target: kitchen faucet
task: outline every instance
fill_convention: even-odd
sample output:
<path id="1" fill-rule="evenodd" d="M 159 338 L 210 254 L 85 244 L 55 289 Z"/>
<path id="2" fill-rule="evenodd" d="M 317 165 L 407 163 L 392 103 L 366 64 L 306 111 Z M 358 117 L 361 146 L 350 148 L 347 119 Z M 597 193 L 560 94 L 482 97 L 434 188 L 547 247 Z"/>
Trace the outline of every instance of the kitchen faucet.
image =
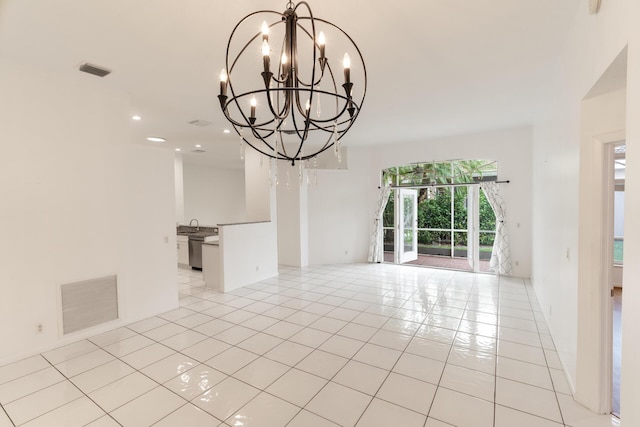
<path id="1" fill-rule="evenodd" d="M 192 219 L 190 222 L 189 226 L 193 226 L 193 223 L 195 220 L 196 224 L 196 231 L 199 231 L 199 221 L 196 219 Z"/>

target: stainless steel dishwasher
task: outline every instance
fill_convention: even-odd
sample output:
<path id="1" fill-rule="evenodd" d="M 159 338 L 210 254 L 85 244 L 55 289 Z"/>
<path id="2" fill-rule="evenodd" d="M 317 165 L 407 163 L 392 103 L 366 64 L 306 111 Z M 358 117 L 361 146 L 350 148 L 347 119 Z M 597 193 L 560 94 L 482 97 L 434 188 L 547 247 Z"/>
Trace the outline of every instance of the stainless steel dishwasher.
<path id="1" fill-rule="evenodd" d="M 202 245 L 204 241 L 204 237 L 196 236 L 189 236 L 189 264 L 192 268 L 202 270 Z"/>

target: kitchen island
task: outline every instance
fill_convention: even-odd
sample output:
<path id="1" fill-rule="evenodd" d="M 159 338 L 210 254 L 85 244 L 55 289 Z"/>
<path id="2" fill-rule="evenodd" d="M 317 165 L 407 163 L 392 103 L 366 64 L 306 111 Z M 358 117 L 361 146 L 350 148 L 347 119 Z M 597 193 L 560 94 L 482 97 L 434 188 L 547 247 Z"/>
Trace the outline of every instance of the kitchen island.
<path id="1" fill-rule="evenodd" d="M 277 236 L 275 225 L 270 222 L 244 222 L 246 223 L 218 224 L 218 242 L 210 241 L 205 241 L 202 246 L 203 254 L 203 274 L 206 287 L 223 292 L 229 291 L 278 275 Z"/>

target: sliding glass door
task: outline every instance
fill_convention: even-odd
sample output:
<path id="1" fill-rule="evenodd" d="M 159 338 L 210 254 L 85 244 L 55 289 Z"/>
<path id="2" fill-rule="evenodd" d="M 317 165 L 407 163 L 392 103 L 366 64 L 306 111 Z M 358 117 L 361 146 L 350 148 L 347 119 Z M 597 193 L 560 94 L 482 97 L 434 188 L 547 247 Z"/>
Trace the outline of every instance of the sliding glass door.
<path id="1" fill-rule="evenodd" d="M 420 163 L 389 168 L 383 171 L 383 182 L 394 187 L 384 214 L 384 239 L 385 261 L 472 271 L 489 271 L 489 261 L 496 229 L 495 216 L 479 184 L 483 181 L 497 180 L 497 165 L 494 161 L 474 160 L 455 160 L 442 162 Z"/>

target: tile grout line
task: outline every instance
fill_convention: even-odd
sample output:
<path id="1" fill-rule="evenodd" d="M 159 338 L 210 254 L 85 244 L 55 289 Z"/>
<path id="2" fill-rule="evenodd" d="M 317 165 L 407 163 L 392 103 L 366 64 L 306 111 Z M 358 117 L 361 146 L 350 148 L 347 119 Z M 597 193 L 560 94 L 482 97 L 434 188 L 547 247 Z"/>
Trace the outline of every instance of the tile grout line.
<path id="1" fill-rule="evenodd" d="M 392 373 L 393 369 L 399 361 L 400 359 L 405 353 L 406 348 L 409 345 L 405 346 L 405 350 L 401 351 L 401 353 L 396 360 L 393 365 L 388 371 L 387 375 L 378 388 L 375 394 L 370 395 L 361 391 L 345 385 L 336 382 L 336 384 L 341 386 L 363 394 L 367 396 L 372 398 L 371 399 L 356 421 L 356 425 L 357 424 L 371 404 L 376 397 L 376 395 L 386 380 L 390 375 Z M 357 361 L 355 362 L 366 364 L 367 366 L 371 366 L 378 369 L 383 369 L 379 367 L 365 363 L 367 362 L 362 362 L 352 359 L 366 344 L 379 345 L 378 344 L 371 343 L 369 339 L 368 341 L 364 342 L 363 344 L 348 360 L 328 381 L 309 401 L 305 407 L 326 387 L 329 383 L 333 382 L 333 380 L 344 368 L 350 361 Z M 385 316 L 389 318 L 385 322 L 381 327 L 377 328 L 377 332 L 376 333 L 382 330 L 382 326 L 383 326 L 390 320 L 394 318 L 390 316 Z M 332 337 L 338 335 L 338 332 L 352 322 L 347 322 L 347 325 L 345 325 L 340 329 L 334 333 L 333 333 Z M 388 347 L 380 345 L 381 347 L 388 348 L 392 350 L 399 351 Z M 344 357 L 343 356 L 332 353 L 326 352 L 340 357 Z M 418 328 L 411 337 L 413 338 L 417 332 Z M 401 407 L 401 405 L 398 405 L 392 402 L 387 402 Z M 345 337 L 357 341 L 361 341 L 349 337 Z M 319 415 L 313 412 L 306 409 L 308 411 L 317 415 Z M 408 408 L 404 408 L 414 412 L 416 412 Z M 316 350 L 325 351 L 319 349 L 319 346 Z M 332 338 L 328 338 L 325 342 L 329 340 Z M 360 313 L 364 313 L 367 311 L 363 311 Z M 422 326 L 425 323 L 421 323 Z M 372 337 L 375 335 L 373 333 Z M 387 400 L 381 399 L 385 401 Z"/>
<path id="2" fill-rule="evenodd" d="M 442 379 L 448 363 L 449 358 L 453 349 L 455 345 L 455 340 L 459 331 L 460 324 L 463 317 L 460 317 L 458 325 L 449 348 L 446 359 L 445 358 L 443 369 L 440 375 L 433 398 L 428 411 L 427 418 L 425 422 L 425 427 L 428 421 L 437 395 L 438 389 L 442 388 L 447 389 L 441 386 Z M 469 292 L 465 301 L 465 308 L 461 310 L 463 310 L 462 316 L 464 316 L 464 311 L 465 311 L 471 296 L 471 292 Z M 450 285 L 449 283 L 443 292 L 443 294 Z M 437 303 L 437 300 L 434 304 L 434 307 Z M 449 280 L 453 280 L 453 276 L 452 278 Z M 431 417 L 434 419 L 438 419 Z"/>
<path id="3" fill-rule="evenodd" d="M 0 408 L 1 408 L 3 413 L 4 413 L 11 424 L 11 425 L 15 427 L 16 425 L 11 418 L 2 404 L 0 404 Z"/>
<path id="4" fill-rule="evenodd" d="M 60 371 L 56 366 L 52 364 L 52 367 L 58 371 L 65 379 L 68 382 L 74 387 L 83 395 L 76 399 L 75 399 L 45 413 L 40 415 L 33 419 L 36 419 L 46 414 L 62 407 L 66 405 L 82 398 L 83 396 L 90 400 L 97 407 L 105 413 L 97 418 L 89 422 L 91 423 L 99 419 L 100 419 L 106 415 L 114 421 L 121 426 L 121 425 L 110 413 L 105 410 L 96 402 L 74 383 L 72 382 L 70 378 Z M 51 364 L 51 362 L 43 355 L 44 358 Z"/>
<path id="5" fill-rule="evenodd" d="M 382 382 L 381 382 L 371 400 L 362 413 L 356 422 L 356 424 L 358 423 L 376 397 L 378 393 L 385 383 L 390 376 L 393 370 L 400 360 L 406 353 L 406 350 L 415 337 L 417 332 L 424 323 L 433 309 L 433 305 L 429 311 L 429 314 L 425 315 L 425 319 L 420 324 L 421 326 L 417 328 L 411 337 L 411 339 L 401 352 L 401 353 L 394 363 L 392 367 L 388 370 L 387 374 Z M 397 403 L 390 402 L 384 399 L 378 398 L 379 399 L 389 403 L 397 406 L 402 407 L 413 412 L 418 413 L 421 415 L 425 415 L 425 426 L 428 419 L 428 414 L 430 410 L 433 403 L 433 399 L 429 407 L 429 411 L 427 411 L 427 414 L 423 414 L 408 408 L 406 408 L 401 405 L 395 404 Z M 398 375 L 404 375 L 396 372 L 394 372 Z M 412 296 L 416 293 L 413 291 Z M 435 392 L 433 398 L 435 400 Z M 412 354 L 411 352 L 407 354 Z M 379 331 L 383 329 L 379 329 Z M 443 369 L 444 372 L 444 366 Z M 437 385 L 436 388 L 437 391 Z"/>
<path id="6" fill-rule="evenodd" d="M 498 295 L 496 319 L 496 354 L 494 368 L 494 389 L 493 422 L 493 427 L 496 427 L 497 401 L 497 395 L 498 363 L 499 344 L 500 322 L 500 311 L 501 313 L 500 300 L 501 288 L 502 276 L 499 274 L 497 274 L 498 280 L 497 291 Z"/>
<path id="7" fill-rule="evenodd" d="M 265 355 L 275 348 L 287 342 L 305 347 L 311 350 L 305 357 L 298 361 L 293 365 L 285 364 L 288 369 L 276 379 L 272 381 L 263 389 L 256 387 L 260 392 L 259 394 L 264 393 L 275 396 L 265 390 L 270 386 L 276 382 L 293 369 L 297 369 L 298 364 L 304 360 L 315 351 L 326 351 L 319 348 L 327 341 L 336 336 L 359 342 L 360 345 L 355 353 L 349 357 L 345 363 L 330 379 L 319 377 L 328 382 L 306 403 L 311 402 L 326 386 L 329 383 L 340 373 L 349 362 L 354 361 L 379 369 L 387 370 L 387 374 L 373 395 L 366 393 L 362 393 L 371 398 L 368 405 L 360 415 L 360 419 L 364 414 L 375 398 L 376 395 L 384 384 L 401 358 L 406 354 L 414 355 L 417 357 L 425 357 L 430 359 L 429 357 L 407 351 L 408 347 L 415 338 L 422 327 L 429 326 L 429 323 L 424 323 L 429 321 L 429 316 L 433 314 L 433 309 L 437 306 L 438 302 L 454 283 L 455 275 L 446 279 L 446 287 L 441 289 L 435 288 L 428 288 L 438 290 L 438 299 L 432 304 L 428 313 L 422 318 L 420 322 L 413 322 L 413 320 L 406 320 L 406 316 L 398 317 L 394 317 L 401 309 L 405 312 L 412 312 L 421 313 L 421 312 L 404 307 L 416 294 L 417 290 L 416 285 L 412 286 L 412 292 L 402 292 L 400 298 L 390 295 L 393 291 L 392 287 L 395 280 L 390 277 L 385 277 L 381 279 L 376 277 L 376 272 L 360 278 L 353 278 L 350 282 L 336 281 L 341 287 L 331 286 L 331 292 L 327 293 L 313 292 L 334 279 L 325 280 L 324 283 L 319 283 L 320 278 L 316 277 L 306 280 L 302 280 L 289 286 L 280 286 L 276 284 L 264 284 L 268 287 L 275 286 L 279 288 L 279 293 L 273 293 L 267 291 L 257 286 L 249 291 L 240 295 L 233 295 L 234 299 L 222 302 L 210 300 L 201 296 L 206 290 L 201 292 L 197 295 L 185 294 L 187 298 L 199 299 L 199 301 L 192 302 L 186 306 L 180 305 L 178 310 L 183 308 L 192 313 L 170 320 L 157 316 L 168 324 L 172 323 L 184 328 L 184 331 L 163 338 L 163 341 L 167 340 L 184 332 L 191 331 L 201 334 L 206 337 L 203 340 L 178 350 L 168 346 L 159 341 L 148 337 L 144 334 L 165 325 L 161 325 L 143 332 L 139 332 L 127 327 L 131 325 L 122 326 L 129 329 L 135 334 L 128 338 L 135 336 L 142 336 L 153 341 L 153 343 L 126 354 L 130 354 L 148 347 L 154 343 L 162 345 L 172 350 L 172 354 L 152 363 L 147 366 L 157 363 L 175 354 L 180 354 L 185 357 L 192 358 L 183 352 L 183 351 L 194 346 L 207 339 L 214 339 L 223 342 L 227 345 L 229 345 L 229 349 L 223 351 L 211 357 L 212 358 L 232 348 L 244 350 L 256 355 L 256 360 L 263 358 L 274 361 L 278 363 L 283 363 L 275 359 L 272 359 Z M 408 338 L 407 343 L 400 352 L 399 356 L 390 368 L 384 368 L 364 362 L 358 361 L 354 358 L 363 347 L 368 344 L 375 345 L 380 345 L 391 350 L 398 351 L 396 347 L 388 347 L 384 344 L 373 343 L 371 340 L 375 335 L 382 331 L 392 334 L 400 334 L 405 335 L 404 333 L 392 328 L 388 329 L 383 328 L 391 321 L 395 321 L 402 322 L 402 321 L 415 323 L 419 326 L 410 334 L 405 334 Z M 252 314 L 252 316 L 238 323 L 226 321 L 232 325 L 227 330 L 235 326 L 240 326 L 252 330 L 253 334 L 233 344 L 214 338 L 217 335 L 225 331 L 218 331 L 215 335 L 204 334 L 194 329 L 203 324 L 211 321 L 220 320 L 225 321 L 222 317 L 227 316 L 239 310 Z M 269 317 L 275 320 L 274 326 L 281 322 L 285 322 L 293 324 L 301 328 L 297 332 L 285 339 L 280 336 L 264 332 L 268 327 L 262 330 L 257 330 L 253 328 L 242 325 L 244 323 L 260 315 Z M 217 306 L 223 305 L 234 309 L 220 317 L 215 317 L 205 314 L 207 316 L 211 317 L 211 319 L 192 327 L 181 325 L 177 322 L 188 317 L 198 314 L 203 314 L 208 308 L 201 310 L 188 308 L 189 305 L 193 305 L 203 301 L 209 301 Z M 245 310 L 245 307 L 260 302 L 268 303 L 264 300 L 277 296 L 282 296 L 286 298 L 285 301 L 279 304 L 271 304 L 275 307 L 286 307 L 294 311 L 285 317 L 274 317 L 264 314 L 264 312 L 257 313 L 249 310 Z M 455 332 L 453 340 L 449 345 L 449 351 L 446 358 L 440 378 L 436 387 L 436 392 L 439 387 L 451 353 L 455 345 L 456 338 L 458 334 L 463 333 L 475 336 L 483 336 L 470 332 L 465 332 L 460 329 L 462 321 L 464 321 L 465 312 L 469 310 L 475 312 L 477 307 L 471 310 L 469 304 L 472 298 L 476 296 L 474 290 L 481 290 L 477 284 L 473 284 L 472 290 L 464 293 L 466 295 L 464 308 L 460 309 L 462 312 L 459 317 L 451 317 L 457 319 L 457 328 Z M 251 350 L 242 349 L 238 345 L 250 339 L 258 334 L 262 334 L 282 340 L 282 342 L 271 348 L 261 354 Z M 316 346 L 312 346 L 294 341 L 290 341 L 292 337 L 307 329 L 329 333 L 329 337 Z M 375 329 L 375 332 L 366 340 L 362 340 L 362 336 L 359 338 L 353 338 L 350 336 L 340 335 L 340 332 L 350 325 L 356 325 Z M 317 329 L 311 326 L 315 322 L 324 318 L 336 320 L 345 323 L 340 328 L 331 333 L 321 329 Z M 379 316 L 385 318 L 384 322 L 378 326 L 371 326 L 371 324 L 353 322 L 354 320 L 363 314 L 368 314 L 374 316 Z M 311 323 L 301 324 L 294 321 L 286 320 L 299 313 L 311 313 L 320 317 Z M 339 318 L 330 317 L 330 313 L 339 308 L 347 309 L 359 313 L 349 321 Z M 113 360 L 92 368 L 76 375 L 85 373 L 111 362 L 118 360 L 130 367 L 131 366 L 122 360 L 120 357 L 108 352 L 101 346 L 95 344 L 89 337 L 88 341 L 97 346 L 96 350 L 101 349 L 115 358 Z M 323 314 L 318 314 L 321 312 L 315 312 L 305 311 L 305 308 L 316 303 L 331 307 L 331 309 Z M 305 289 L 296 296 L 286 296 L 283 293 L 296 288 L 301 284 L 314 281 L 309 288 Z M 294 309 L 281 304 L 294 300 L 299 301 L 310 302 L 303 307 Z M 230 302 L 241 298 L 252 300 L 253 302 L 245 305 L 237 306 L 227 304 Z M 185 404 L 175 409 L 172 413 L 187 405 L 197 398 L 197 396 L 191 400 L 187 400 L 172 390 L 168 390 L 185 400 Z M 271 295 L 256 299 L 249 297 L 256 292 L 260 292 L 266 294 L 270 293 Z M 246 366 L 253 362 L 253 361 L 235 371 L 230 375 L 223 373 L 227 378 L 232 377 L 241 382 L 249 384 L 232 376 L 242 369 Z M 339 305 L 337 300 L 329 302 L 319 302 L 331 296 L 342 299 Z M 352 301 L 358 303 L 362 306 L 358 310 L 352 306 L 344 307 L 344 305 Z M 151 379 L 157 385 L 167 389 L 163 383 L 159 383 L 133 367 L 134 372 L 139 372 L 146 377 Z M 393 304 L 385 304 L 381 300 L 386 295 L 392 298 Z M 300 409 L 292 419 L 293 420 L 306 406 L 300 408 L 297 404 L 292 404 Z M 377 292 L 366 292 L 367 289 L 382 291 L 382 295 L 377 295 Z M 306 294 L 312 294 L 305 297 L 312 298 L 314 294 L 318 300 L 303 299 Z M 462 292 L 456 285 L 450 291 L 457 292 Z M 194 359 L 198 364 L 207 366 L 206 361 L 202 362 L 196 359 Z M 495 422 L 495 397 L 496 391 L 494 386 L 494 424 Z M 361 391 L 348 386 L 339 385 L 361 393 Z M 368 281 L 374 286 L 368 286 L 360 282 Z M 242 406 L 239 410 L 255 399 L 255 396 Z M 351 296 L 343 296 L 345 291 L 353 293 Z M 444 314 L 438 314 L 438 316 L 450 317 L 452 316 Z M 341 357 L 345 357 L 334 353 L 329 352 L 327 353 Z M 356 291 L 348 290 L 349 287 L 355 287 Z M 454 301 L 461 301 L 457 298 L 450 298 Z M 497 346 L 496 348 L 495 355 L 497 364 Z M 425 282 L 429 282 L 430 278 L 424 278 Z M 499 320 L 499 311 L 495 319 Z M 112 343 L 105 346 L 113 344 L 122 340 L 118 340 Z M 538 336 L 540 335 L 539 328 L 537 325 Z M 496 336 L 496 347 L 499 341 Z M 71 382 L 63 373 L 62 376 Z M 430 413 L 433 403 L 432 401 L 429 411 Z M 497 372 L 495 372 L 494 378 L 497 378 Z M 413 377 L 409 377 L 423 382 L 423 381 Z M 197 278 L 191 282 L 198 282 Z M 314 375 L 316 374 L 306 372 L 307 374 Z M 161 419 L 161 420 L 170 415 L 170 413 Z M 198 287 L 202 287 L 202 285 L 194 285 Z M 84 395 L 88 397 L 85 393 L 80 390 Z M 421 337 L 427 340 L 432 341 L 427 338 Z M 399 375 L 405 376 L 406 375 L 397 373 Z M 416 412 L 408 408 L 405 409 Z M 291 403 L 285 399 L 282 400 Z M 455 305 L 453 308 L 458 309 Z M 366 305 L 366 309 L 362 307 Z M 401 404 L 397 406 L 403 407 Z M 528 305 L 531 305 L 530 300 Z M 388 402 L 396 405 L 393 402 Z M 358 281 L 361 283 L 354 283 Z M 367 297 L 369 294 L 371 298 Z M 500 301 L 497 302 L 499 306 Z M 281 399 L 277 396 L 274 397 Z M 135 400 L 138 397 L 131 400 Z M 155 422 L 161 422 L 159 420 Z M 435 325 L 430 325 L 435 327 Z M 213 369 L 217 371 L 214 367 Z"/>
<path id="8" fill-rule="evenodd" d="M 549 364 L 547 357 L 546 350 L 545 352 L 540 335 L 539 327 L 536 318 L 536 329 L 541 345 L 543 349 L 543 353 L 545 360 L 547 364 L 547 370 L 551 383 L 558 410 L 560 414 L 560 418 L 562 426 L 567 426 L 565 421 L 564 416 L 556 388 L 555 384 L 551 375 Z M 531 303 L 531 296 L 529 293 L 529 289 L 525 282 L 525 288 L 527 292 L 528 299 L 534 313 L 534 319 L 535 317 L 535 312 Z M 539 307 L 539 303 L 536 297 L 536 306 Z M 545 325 L 548 329 L 548 327 L 545 320 Z"/>

